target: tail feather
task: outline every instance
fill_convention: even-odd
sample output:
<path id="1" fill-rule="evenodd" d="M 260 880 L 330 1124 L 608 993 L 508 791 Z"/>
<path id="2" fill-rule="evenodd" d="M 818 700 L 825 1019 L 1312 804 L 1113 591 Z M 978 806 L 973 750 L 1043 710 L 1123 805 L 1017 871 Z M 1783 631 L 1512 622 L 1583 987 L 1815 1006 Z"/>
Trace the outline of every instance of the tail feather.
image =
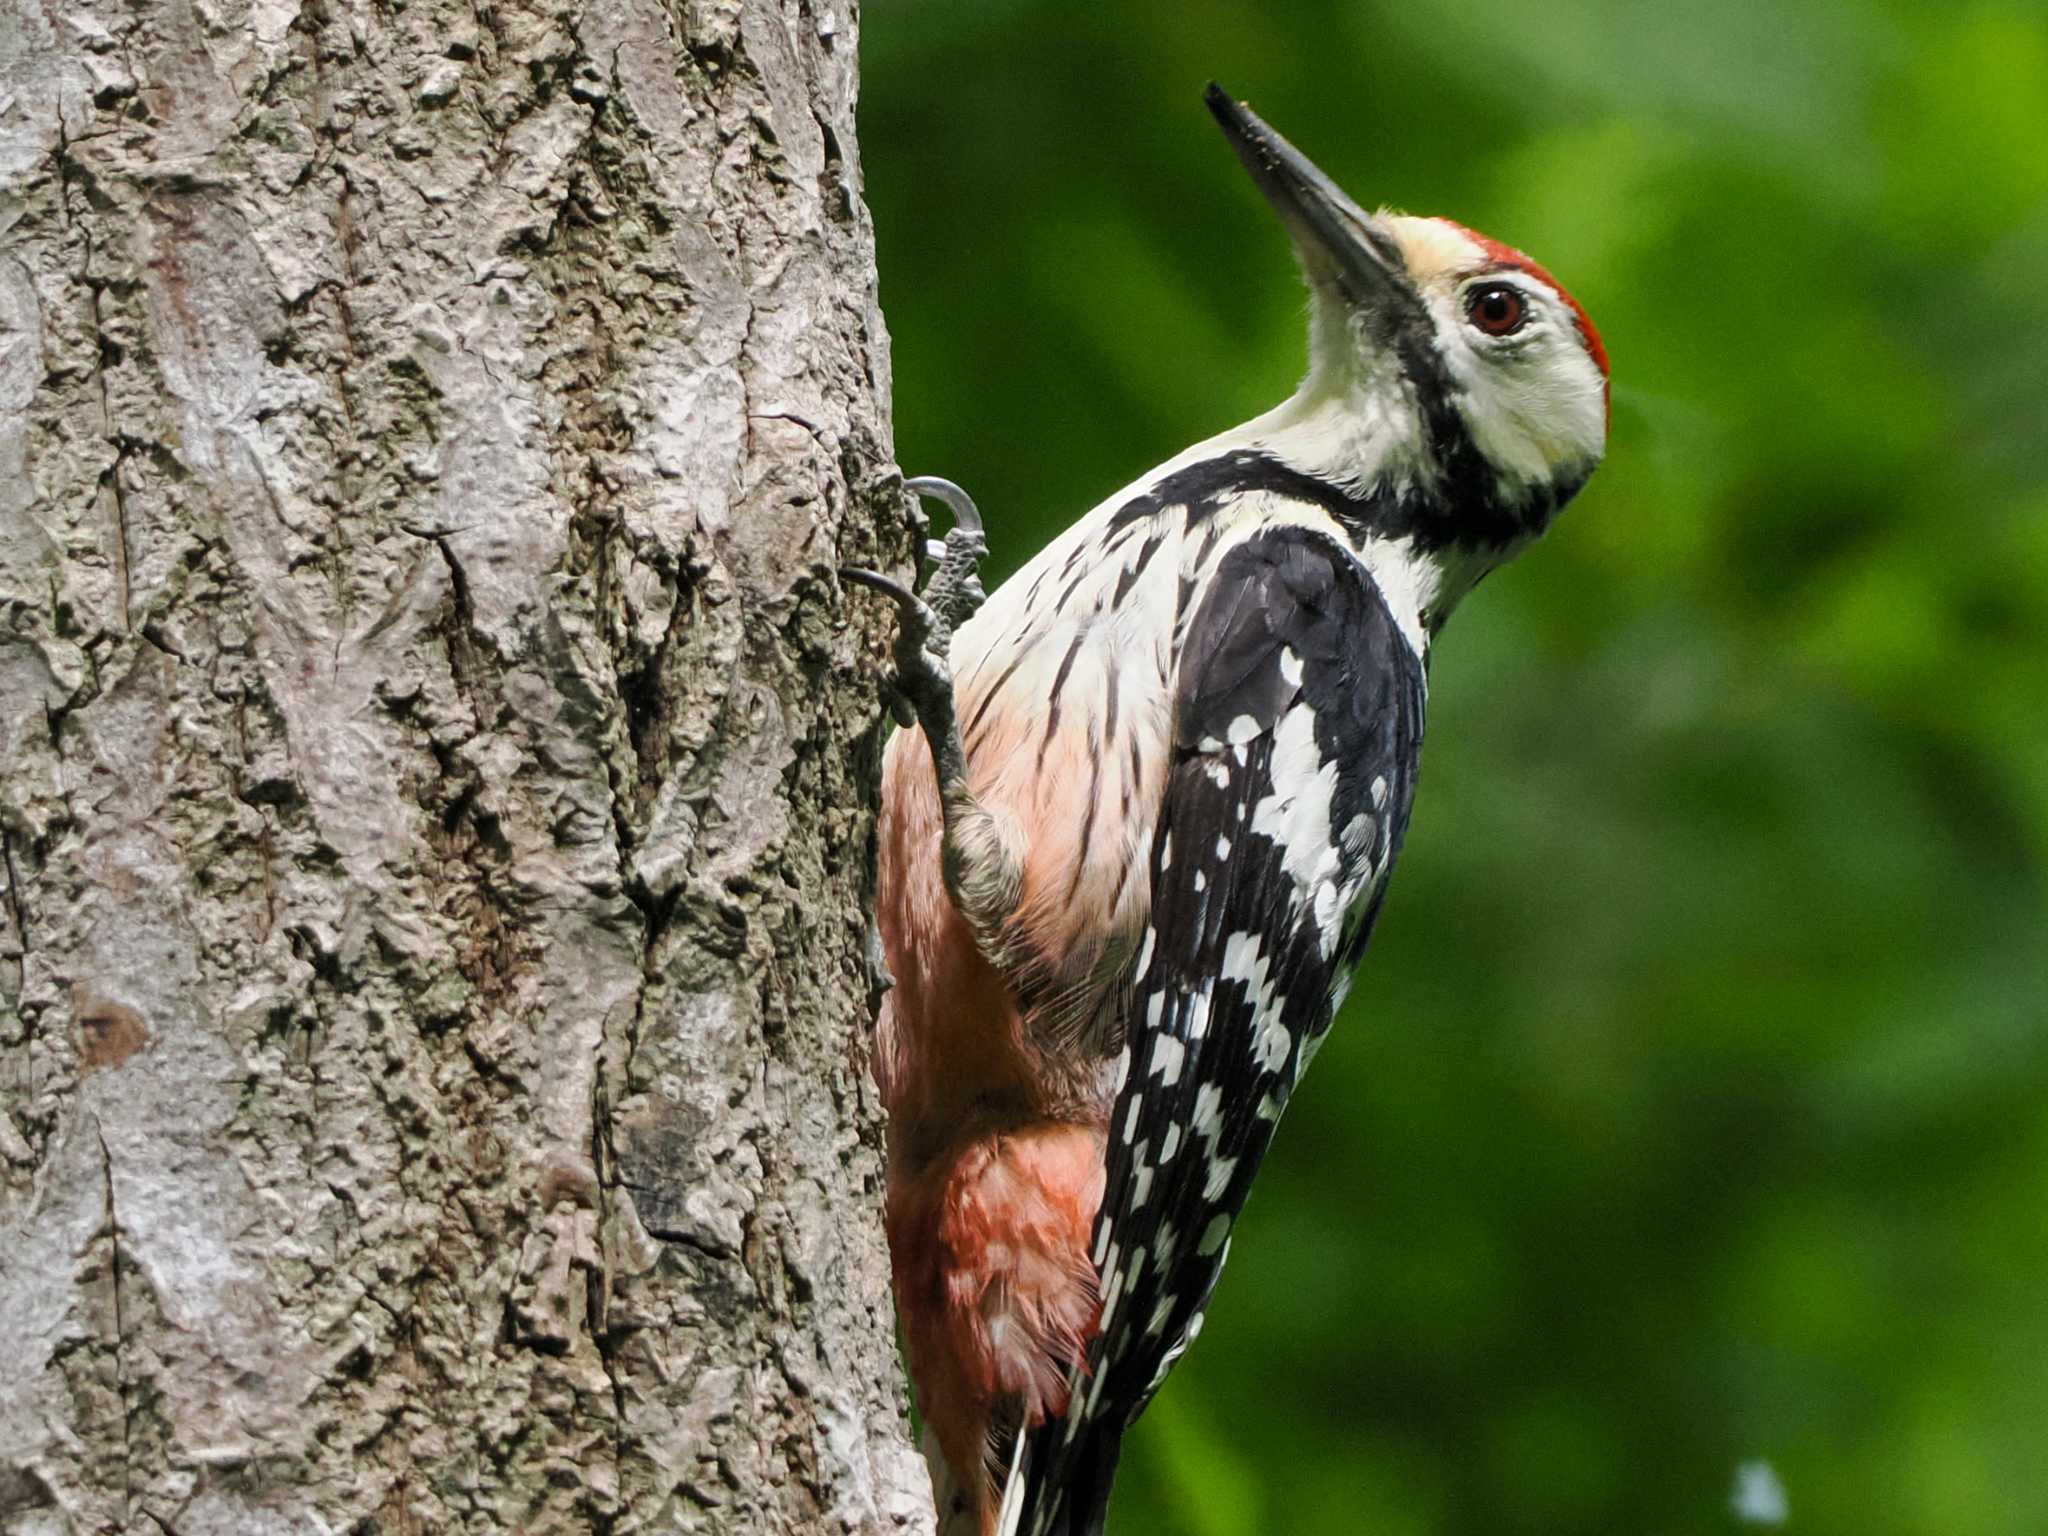
<path id="1" fill-rule="evenodd" d="M 1028 1447 L 1033 1437 L 1028 1433 L 1019 1433 L 1014 1437 L 998 1517 L 998 1536 L 1019 1536 L 1026 1498 L 1027 1483 L 1024 1474 Z"/>
<path id="2" fill-rule="evenodd" d="M 1074 1442 L 1061 1443 L 1061 1425 L 1055 1421 L 1028 1435 L 1020 1436 L 1006 1482 L 998 1527 L 999 1536 L 1103 1536 L 1110 1494 L 1121 1449 L 1123 1427 L 1097 1421 L 1082 1425 Z"/>

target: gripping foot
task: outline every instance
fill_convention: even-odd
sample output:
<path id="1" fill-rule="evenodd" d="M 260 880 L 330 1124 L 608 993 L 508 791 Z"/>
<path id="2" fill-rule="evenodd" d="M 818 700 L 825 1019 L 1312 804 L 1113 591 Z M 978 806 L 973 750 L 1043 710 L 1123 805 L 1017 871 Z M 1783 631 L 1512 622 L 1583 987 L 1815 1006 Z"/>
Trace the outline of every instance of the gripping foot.
<path id="1" fill-rule="evenodd" d="M 942 539 L 928 540 L 925 557 L 935 565 L 922 596 L 890 577 L 863 567 L 842 567 L 842 577 L 888 596 L 899 608 L 900 626 L 895 651 L 897 692 L 932 739 L 935 756 L 939 755 L 941 732 L 952 735 L 959 770 L 964 774 L 964 753 L 959 751 L 953 708 L 949 653 L 953 632 L 979 608 L 986 597 L 979 576 L 979 563 L 988 553 L 983 521 L 971 497 L 957 484 L 934 476 L 906 480 L 909 491 L 944 502 L 953 513 L 954 525 Z"/>
<path id="2" fill-rule="evenodd" d="M 968 788 L 968 763 L 957 720 L 949 651 L 954 633 L 986 600 L 978 568 L 988 549 L 981 517 L 968 493 L 948 480 L 925 476 L 904 482 L 913 493 L 945 502 L 955 521 L 943 539 L 927 542 L 926 557 L 935 567 L 922 595 L 887 576 L 866 568 L 842 567 L 841 577 L 889 596 L 899 610 L 900 625 L 895 648 L 895 690 L 922 729 L 930 747 L 944 823 L 941 853 L 942 871 L 950 896 L 986 954 L 1000 964 L 1004 949 L 1000 930 L 1015 908 L 1021 888 L 1021 869 L 994 822 Z"/>
<path id="3" fill-rule="evenodd" d="M 957 484 L 939 477 L 918 477 L 906 481 L 906 488 L 919 496 L 942 501 L 951 511 L 955 523 L 942 540 L 927 541 L 927 556 L 936 566 L 924 596 L 945 621 L 949 634 L 977 611 L 985 599 L 978 568 L 988 551 L 982 518 L 969 494 Z"/>

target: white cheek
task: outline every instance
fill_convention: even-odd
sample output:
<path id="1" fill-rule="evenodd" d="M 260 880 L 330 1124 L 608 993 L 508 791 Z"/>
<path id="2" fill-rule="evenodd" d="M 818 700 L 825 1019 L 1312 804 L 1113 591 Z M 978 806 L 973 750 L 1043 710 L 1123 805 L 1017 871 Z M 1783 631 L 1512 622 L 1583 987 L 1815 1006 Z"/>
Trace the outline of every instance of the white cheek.
<path id="1" fill-rule="evenodd" d="M 1545 321 L 1547 333 L 1530 337 L 1513 352 L 1491 357 L 1461 335 L 1451 349 L 1451 370 L 1463 393 L 1464 413 L 1476 446 L 1509 482 L 1527 486 L 1546 484 L 1597 461 L 1604 445 L 1606 415 L 1603 382 L 1595 365 L 1572 340 L 1558 335 L 1552 322 Z"/>

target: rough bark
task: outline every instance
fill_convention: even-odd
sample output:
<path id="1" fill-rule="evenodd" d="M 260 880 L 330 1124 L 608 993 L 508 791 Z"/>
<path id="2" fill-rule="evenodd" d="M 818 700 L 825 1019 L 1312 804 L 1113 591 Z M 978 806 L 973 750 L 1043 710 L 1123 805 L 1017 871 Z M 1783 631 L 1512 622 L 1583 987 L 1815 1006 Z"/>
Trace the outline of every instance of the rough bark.
<path id="1" fill-rule="evenodd" d="M 906 1441 L 877 1214 L 878 1136 L 864 1053 L 862 952 L 880 612 L 842 599 L 834 566 L 907 552 L 886 416 L 888 364 L 853 136 L 855 17 L 849 0 L 14 0 L 0 26 L 0 1278 L 0 1531 L 869 1531 L 923 1523 L 924 1475 Z"/>

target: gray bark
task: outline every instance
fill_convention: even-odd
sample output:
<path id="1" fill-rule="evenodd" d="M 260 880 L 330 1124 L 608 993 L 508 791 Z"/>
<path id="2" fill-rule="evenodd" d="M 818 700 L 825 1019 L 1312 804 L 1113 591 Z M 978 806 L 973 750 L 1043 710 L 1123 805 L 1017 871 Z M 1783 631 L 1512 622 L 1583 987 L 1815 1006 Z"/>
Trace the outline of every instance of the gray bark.
<path id="1" fill-rule="evenodd" d="M 887 427 L 888 360 L 853 135 L 856 18 L 847 0 L 13 0 L 0 26 L 0 1531 L 873 1531 L 928 1523 L 925 1476 L 906 1440 L 878 1219 L 879 1135 L 865 1052 L 864 933 L 880 606 L 842 600 L 835 565 L 900 561 L 908 549 Z"/>

